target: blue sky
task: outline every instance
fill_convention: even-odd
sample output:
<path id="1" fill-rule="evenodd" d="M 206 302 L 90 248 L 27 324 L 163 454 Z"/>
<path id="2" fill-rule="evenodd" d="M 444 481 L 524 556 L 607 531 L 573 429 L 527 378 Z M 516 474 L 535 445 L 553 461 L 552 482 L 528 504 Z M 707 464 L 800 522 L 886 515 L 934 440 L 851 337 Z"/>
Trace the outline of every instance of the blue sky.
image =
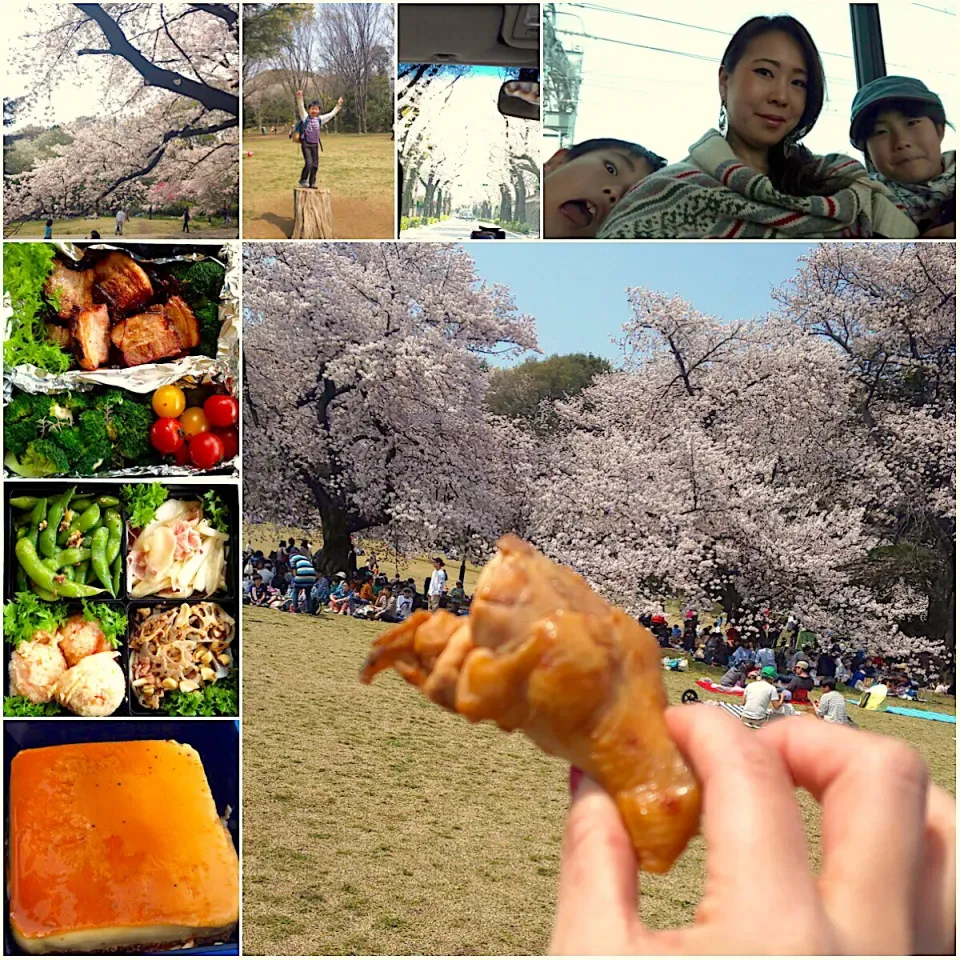
<path id="1" fill-rule="evenodd" d="M 487 241 L 464 244 L 474 259 L 481 278 L 510 286 L 520 311 L 536 317 L 539 344 L 544 354 L 582 352 L 616 359 L 617 351 L 611 340 L 630 317 L 625 292 L 627 286 L 643 286 L 683 297 L 701 311 L 730 319 L 762 314 L 774 307 L 771 291 L 796 274 L 798 258 L 812 249 L 812 245 L 785 241 L 756 243 L 711 241 L 694 243 L 666 242 L 499 243 Z"/>

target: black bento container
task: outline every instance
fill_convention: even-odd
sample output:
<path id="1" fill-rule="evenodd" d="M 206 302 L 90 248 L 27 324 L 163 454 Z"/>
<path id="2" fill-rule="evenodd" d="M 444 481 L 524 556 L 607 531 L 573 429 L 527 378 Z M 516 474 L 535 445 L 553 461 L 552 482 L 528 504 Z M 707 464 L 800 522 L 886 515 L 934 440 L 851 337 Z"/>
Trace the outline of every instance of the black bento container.
<path id="1" fill-rule="evenodd" d="M 239 506 L 239 490 L 238 485 L 206 482 L 194 484 L 163 482 L 171 498 L 198 499 L 208 490 L 215 489 L 226 506 L 231 537 L 227 553 L 226 588 L 208 597 L 197 596 L 184 600 L 173 600 L 155 597 L 133 599 L 129 597 L 126 571 L 128 551 L 133 541 L 122 499 L 119 507 L 124 523 L 124 532 L 121 548 L 123 574 L 117 599 L 113 599 L 106 593 L 90 598 L 92 602 L 103 602 L 126 608 L 129 622 L 133 608 L 170 606 L 207 600 L 220 604 L 236 622 L 236 630 L 231 646 L 235 662 L 234 670 L 239 668 L 240 633 L 239 626 L 239 544 L 241 533 Z M 17 591 L 16 576 L 18 563 L 15 554 L 14 514 L 18 512 L 10 504 L 10 500 L 19 496 L 41 496 L 50 499 L 75 486 L 79 492 L 93 496 L 106 495 L 120 497 L 121 488 L 128 482 L 147 483 L 154 481 L 28 480 L 4 482 L 5 575 L 3 579 L 4 602 L 13 600 Z M 112 717 L 117 718 L 136 716 L 167 719 L 166 714 L 141 708 L 130 686 L 128 633 L 121 646 L 119 662 L 127 680 L 127 690 L 124 701 Z M 9 663 L 14 647 L 4 642 L 4 696 L 9 695 Z M 60 717 L 35 719 L 47 721 L 84 719 L 65 712 Z M 64 600 L 71 613 L 81 611 L 80 600 Z"/>
<path id="2" fill-rule="evenodd" d="M 129 640 L 135 628 L 134 614 L 137 609 L 148 608 L 153 612 L 164 611 L 177 608 L 183 603 L 195 603 L 201 600 L 170 600 L 162 599 L 151 602 L 144 600 L 131 602 L 127 605 L 128 623 L 127 639 L 125 643 L 127 658 L 124 667 L 127 678 L 128 701 L 129 715 L 139 718 L 154 718 L 163 719 L 168 717 L 162 710 L 151 710 L 141 705 L 132 686 L 132 673 L 133 653 L 130 649 Z M 222 601 L 216 598 L 210 598 L 210 602 L 216 603 L 235 621 L 235 632 L 229 648 L 233 658 L 232 671 L 238 671 L 240 666 L 239 621 L 238 603 L 234 601 Z M 238 684 L 238 711 L 239 709 L 240 693 Z"/>
<path id="3" fill-rule="evenodd" d="M 223 814 L 228 806 L 232 812 L 226 822 L 236 849 L 240 850 L 239 823 L 239 782 L 239 723 L 235 720 L 212 720 L 202 723 L 172 720 L 163 723 L 107 719 L 95 724 L 79 724 L 54 718 L 42 723 L 35 720 L 9 719 L 3 724 L 5 785 L 4 800 L 4 842 L 6 851 L 9 843 L 9 787 L 12 759 L 20 750 L 72 743 L 150 739 L 172 739 L 194 747 L 200 755 L 218 813 Z M 228 943 L 142 955 L 239 955 L 239 938 Z M 25 956 L 14 938 L 9 925 L 10 906 L 8 892 L 4 890 L 4 956 Z"/>

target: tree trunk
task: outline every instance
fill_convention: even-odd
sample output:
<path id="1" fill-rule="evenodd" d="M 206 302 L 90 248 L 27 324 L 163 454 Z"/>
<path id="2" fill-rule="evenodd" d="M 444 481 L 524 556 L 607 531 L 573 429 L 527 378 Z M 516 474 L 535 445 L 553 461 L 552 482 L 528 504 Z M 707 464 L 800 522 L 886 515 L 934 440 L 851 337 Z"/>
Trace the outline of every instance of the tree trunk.
<path id="1" fill-rule="evenodd" d="M 515 198 L 515 206 L 513 219 L 521 223 L 526 222 L 525 195 L 525 188 L 522 173 L 517 173 L 514 180 Z"/>
<path id="2" fill-rule="evenodd" d="M 328 502 L 319 505 L 323 538 L 322 572 L 331 579 L 337 572 L 348 572 L 349 556 L 352 546 L 348 515 L 332 504 Z"/>
<path id="3" fill-rule="evenodd" d="M 330 193 L 329 189 L 317 189 L 294 187 L 294 224 L 290 239 L 334 239 L 335 235 Z"/>
<path id="4" fill-rule="evenodd" d="M 500 206 L 499 219 L 502 223 L 511 220 L 511 201 L 509 188 L 506 184 L 500 183 L 499 188 L 501 197 L 500 202 Z"/>

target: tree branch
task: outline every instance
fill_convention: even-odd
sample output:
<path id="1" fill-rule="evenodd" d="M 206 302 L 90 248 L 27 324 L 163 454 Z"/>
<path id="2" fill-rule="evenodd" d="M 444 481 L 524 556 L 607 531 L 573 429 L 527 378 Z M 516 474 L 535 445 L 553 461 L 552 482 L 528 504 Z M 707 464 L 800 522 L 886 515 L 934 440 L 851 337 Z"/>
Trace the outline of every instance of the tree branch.
<path id="1" fill-rule="evenodd" d="M 133 46 L 115 20 L 98 4 L 81 3 L 75 5 L 98 24 L 109 44 L 109 51 L 85 51 L 91 53 L 110 53 L 126 60 L 141 76 L 147 86 L 159 87 L 196 101 L 211 110 L 219 110 L 235 117 L 239 117 L 239 98 L 206 84 L 191 80 L 176 72 L 159 68 Z"/>

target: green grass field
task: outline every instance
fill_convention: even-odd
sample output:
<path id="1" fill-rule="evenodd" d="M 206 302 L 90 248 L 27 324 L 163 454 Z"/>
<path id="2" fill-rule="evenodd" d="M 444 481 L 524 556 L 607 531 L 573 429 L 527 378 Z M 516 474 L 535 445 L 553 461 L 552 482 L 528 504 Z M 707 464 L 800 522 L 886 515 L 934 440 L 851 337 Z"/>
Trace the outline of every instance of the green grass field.
<path id="1" fill-rule="evenodd" d="M 366 688 L 356 680 L 370 643 L 382 629 L 375 624 L 329 614 L 311 617 L 244 608 L 244 801 L 243 805 L 244 951 L 249 954 L 488 955 L 542 954 L 547 949 L 555 902 L 561 837 L 568 803 L 566 763 L 547 756 L 520 734 L 506 735 L 490 724 L 473 726 L 433 705 L 391 671 Z M 660 928 L 691 921 L 704 886 L 704 843 L 698 837 L 667 876 L 643 876 L 643 917 L 648 924 Z M 866 712 L 851 708 L 863 728 L 906 739 L 925 756 L 936 783 L 955 794 L 955 726 Z M 697 664 L 689 674 L 663 673 L 671 703 L 702 674 L 718 678 L 720 673 Z M 799 796 L 815 865 L 819 839 L 819 809 L 805 793 Z M 942 710 L 955 701 L 936 697 Z"/>
<path id="2" fill-rule="evenodd" d="M 181 232 L 182 218 L 162 217 L 137 217 L 128 219 L 124 226 L 123 237 L 115 236 L 115 216 L 95 218 L 80 218 L 65 220 L 55 220 L 53 226 L 53 240 L 78 240 L 89 239 L 91 231 L 97 229 L 103 241 L 149 239 L 163 239 L 178 240 L 198 238 L 203 239 L 216 238 L 229 239 L 238 237 L 238 226 L 234 221 L 224 228 L 222 218 L 217 217 L 212 227 L 206 219 L 191 221 L 189 235 Z M 6 228 L 3 236 L 16 239 L 42 238 L 45 230 L 45 221 L 38 220 L 25 222 L 19 229 L 12 227 Z"/>
<path id="3" fill-rule="evenodd" d="M 337 239 L 394 239 L 394 225 L 396 161 L 393 142 L 388 134 L 323 134 L 317 181 L 318 187 L 330 189 Z M 293 226 L 293 190 L 299 179 L 303 164 L 300 147 L 285 135 L 245 132 L 242 144 L 243 182 L 243 238 L 276 239 L 289 237 Z"/>

